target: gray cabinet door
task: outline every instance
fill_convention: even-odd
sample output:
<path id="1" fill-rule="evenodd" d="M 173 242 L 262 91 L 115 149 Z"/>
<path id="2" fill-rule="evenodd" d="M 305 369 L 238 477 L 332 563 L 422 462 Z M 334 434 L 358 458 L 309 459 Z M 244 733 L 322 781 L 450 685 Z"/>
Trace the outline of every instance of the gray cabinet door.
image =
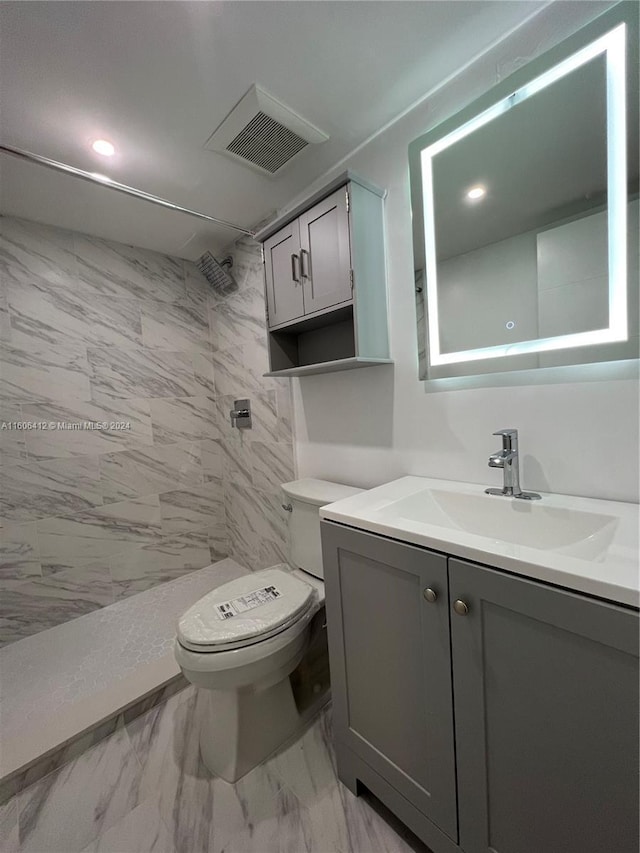
<path id="1" fill-rule="evenodd" d="M 324 522 L 322 532 L 327 617 L 335 730 L 338 751 L 344 745 L 359 756 L 419 810 L 456 841 L 457 833 L 446 558 L 428 551 Z M 429 603 L 423 595 L 428 587 L 437 593 L 437 601 Z"/>
<path id="2" fill-rule="evenodd" d="M 346 200 L 346 188 L 342 187 L 300 216 L 301 275 L 303 284 L 305 313 L 308 314 L 325 309 L 352 299 L 350 271 L 351 267 L 349 233 L 349 224 Z"/>
<path id="3" fill-rule="evenodd" d="M 300 275 L 300 246 L 298 222 L 296 219 L 267 240 L 264 244 L 266 296 L 270 328 L 300 317 L 304 314 L 304 303 L 303 290 Z"/>
<path id="4" fill-rule="evenodd" d="M 470 607 L 467 615 L 451 614 L 460 830 L 460 844 L 466 853 L 638 853 L 638 615 L 635 611 L 456 560 L 449 559 L 450 601 L 462 600 Z"/>

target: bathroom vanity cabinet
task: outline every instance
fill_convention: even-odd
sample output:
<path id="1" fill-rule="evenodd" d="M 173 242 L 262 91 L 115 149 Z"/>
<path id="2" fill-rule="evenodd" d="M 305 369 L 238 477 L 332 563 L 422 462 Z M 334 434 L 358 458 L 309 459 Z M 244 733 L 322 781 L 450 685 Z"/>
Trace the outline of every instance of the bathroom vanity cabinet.
<path id="1" fill-rule="evenodd" d="M 262 243 L 267 316 L 270 375 L 286 376 L 326 372 L 389 362 L 382 191 L 350 172 L 345 172 L 321 190 L 272 222 L 255 236 Z"/>
<path id="2" fill-rule="evenodd" d="M 336 747 L 340 779 L 355 793 L 362 782 L 437 853 L 460 850 L 475 853 L 638 853 L 638 611 L 324 520 L 322 532 Z"/>

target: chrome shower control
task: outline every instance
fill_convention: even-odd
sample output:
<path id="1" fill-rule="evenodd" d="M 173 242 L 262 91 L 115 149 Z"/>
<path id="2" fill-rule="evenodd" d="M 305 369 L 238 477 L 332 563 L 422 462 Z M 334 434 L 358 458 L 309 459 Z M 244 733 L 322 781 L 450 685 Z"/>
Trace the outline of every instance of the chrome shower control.
<path id="1" fill-rule="evenodd" d="M 249 399 L 240 399 L 234 401 L 234 409 L 230 410 L 230 419 L 232 427 L 243 428 L 251 428 L 252 424 L 251 408 Z"/>

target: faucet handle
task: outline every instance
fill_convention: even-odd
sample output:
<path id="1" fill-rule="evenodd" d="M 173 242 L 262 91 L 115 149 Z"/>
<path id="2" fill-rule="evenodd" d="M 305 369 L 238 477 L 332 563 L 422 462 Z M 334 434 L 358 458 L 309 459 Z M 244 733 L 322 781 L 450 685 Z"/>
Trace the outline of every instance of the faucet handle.
<path id="1" fill-rule="evenodd" d="M 518 433 L 518 429 L 503 429 L 492 433 L 492 435 L 496 436 L 509 437 L 517 437 Z"/>

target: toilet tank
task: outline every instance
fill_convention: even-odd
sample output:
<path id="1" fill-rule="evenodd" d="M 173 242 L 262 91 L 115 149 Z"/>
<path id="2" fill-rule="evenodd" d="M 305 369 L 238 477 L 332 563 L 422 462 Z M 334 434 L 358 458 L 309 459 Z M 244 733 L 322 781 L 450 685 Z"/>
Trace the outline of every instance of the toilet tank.
<path id="1" fill-rule="evenodd" d="M 319 507 L 326 505 L 362 492 L 362 489 L 317 479 L 307 478 L 286 483 L 281 486 L 291 506 L 291 511 L 288 515 L 290 542 L 289 562 L 293 566 L 301 569 L 318 578 L 324 578 L 321 548 Z"/>

